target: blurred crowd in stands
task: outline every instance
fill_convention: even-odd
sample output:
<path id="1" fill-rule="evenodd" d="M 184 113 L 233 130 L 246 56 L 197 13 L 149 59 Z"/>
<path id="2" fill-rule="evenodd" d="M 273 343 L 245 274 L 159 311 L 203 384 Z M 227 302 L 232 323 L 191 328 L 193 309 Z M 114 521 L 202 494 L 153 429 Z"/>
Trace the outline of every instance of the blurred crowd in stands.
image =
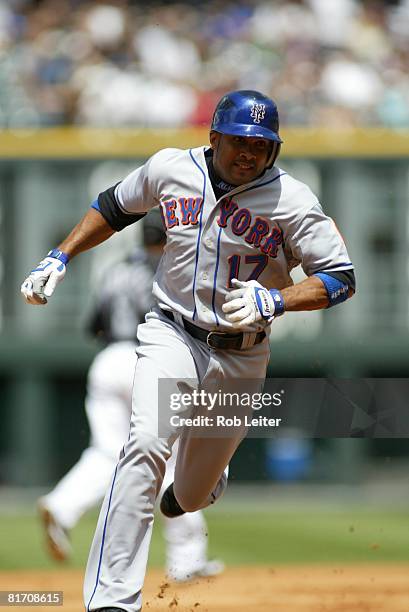
<path id="1" fill-rule="evenodd" d="M 233 89 L 258 89 L 271 95 L 278 102 L 282 124 L 301 126 L 384 125 L 390 127 L 409 127 L 409 0 L 384 1 L 372 0 L 213 0 L 206 2 L 180 2 L 49 0 L 0 0 L 0 128 L 70 124 L 100 126 L 166 126 L 203 125 L 208 123 L 215 103 L 224 92 Z"/>

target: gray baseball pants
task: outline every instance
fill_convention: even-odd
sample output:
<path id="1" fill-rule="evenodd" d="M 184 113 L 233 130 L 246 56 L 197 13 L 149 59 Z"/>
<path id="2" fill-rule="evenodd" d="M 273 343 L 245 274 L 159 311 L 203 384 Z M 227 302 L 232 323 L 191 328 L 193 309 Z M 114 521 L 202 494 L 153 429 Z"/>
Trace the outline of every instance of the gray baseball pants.
<path id="1" fill-rule="evenodd" d="M 140 612 L 142 605 L 141 589 L 144 581 L 154 518 L 154 504 L 161 487 L 166 465 L 173 443 L 181 433 L 180 427 L 171 426 L 169 418 L 158 417 L 158 388 L 160 379 L 166 379 L 167 389 L 176 393 L 186 388 L 186 381 L 194 381 L 207 391 L 223 390 L 227 380 L 251 379 L 249 392 L 260 392 L 269 359 L 269 344 L 267 340 L 246 350 L 215 350 L 190 336 L 183 328 L 169 320 L 157 310 L 147 314 L 146 323 L 139 326 L 133 405 L 129 437 L 121 452 L 111 483 L 104 500 L 90 552 L 84 581 L 84 599 L 87 612 L 106 607 L 117 607 L 129 612 Z M 196 437 L 185 430 L 181 436 L 175 472 L 174 492 L 179 503 L 185 511 L 194 511 L 212 504 L 224 491 L 227 481 L 225 469 L 246 431 L 245 425 L 229 430 L 228 437 Z"/>

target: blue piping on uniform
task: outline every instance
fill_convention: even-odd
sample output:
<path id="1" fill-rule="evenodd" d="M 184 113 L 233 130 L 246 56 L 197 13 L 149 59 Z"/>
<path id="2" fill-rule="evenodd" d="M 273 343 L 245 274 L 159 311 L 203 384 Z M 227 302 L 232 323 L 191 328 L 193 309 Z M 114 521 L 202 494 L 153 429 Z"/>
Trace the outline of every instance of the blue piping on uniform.
<path id="1" fill-rule="evenodd" d="M 219 322 L 215 307 L 216 285 L 218 269 L 219 265 L 220 253 L 220 242 L 222 229 L 220 226 L 218 236 L 217 245 L 217 249 L 216 264 L 213 284 L 212 305 L 212 309 L 216 320 L 216 324 L 218 327 Z M 260 187 L 275 181 L 286 173 L 285 172 L 280 174 L 272 180 L 266 182 L 259 185 L 253 186 L 238 193 L 238 195 L 245 192 L 255 188 Z"/>
<path id="2" fill-rule="evenodd" d="M 109 499 L 108 506 L 105 519 L 103 532 L 100 553 L 99 561 L 98 566 L 95 586 L 92 594 L 87 606 L 87 612 L 89 612 L 89 608 L 96 591 L 98 585 L 99 579 L 102 560 L 103 551 L 104 547 L 107 523 L 108 518 L 109 514 L 112 497 L 114 486 L 116 479 L 118 466 L 117 464 L 115 471 L 111 488 Z"/>
<path id="3" fill-rule="evenodd" d="M 234 198 L 234 195 L 241 195 L 241 194 L 254 189 L 264 186 L 273 182 L 280 178 L 282 176 L 288 174 L 285 172 L 283 172 L 276 177 L 270 180 L 265 182 L 266 183 L 261 183 L 257 185 L 252 186 L 239 192 L 238 191 L 237 194 L 232 194 Z"/>
<path id="4" fill-rule="evenodd" d="M 198 263 L 200 242 L 202 230 L 202 220 L 203 212 L 205 204 L 206 184 L 206 176 L 202 168 L 194 158 L 192 154 L 192 149 L 190 149 L 189 154 L 193 162 L 199 169 L 203 176 L 204 181 L 203 188 L 202 196 L 203 200 L 200 214 L 199 227 L 196 250 L 195 266 L 193 284 L 192 292 L 193 296 L 194 309 L 192 319 L 195 320 L 197 312 L 195 298 L 195 293 L 196 279 Z"/>
<path id="5" fill-rule="evenodd" d="M 215 307 L 216 285 L 218 269 L 219 265 L 220 251 L 220 242 L 222 230 L 222 227 L 219 227 L 219 230 L 217 242 L 217 250 L 216 263 L 214 277 L 213 285 L 212 304 L 212 309 L 216 320 L 216 324 L 218 327 L 219 323 L 219 322 Z"/>

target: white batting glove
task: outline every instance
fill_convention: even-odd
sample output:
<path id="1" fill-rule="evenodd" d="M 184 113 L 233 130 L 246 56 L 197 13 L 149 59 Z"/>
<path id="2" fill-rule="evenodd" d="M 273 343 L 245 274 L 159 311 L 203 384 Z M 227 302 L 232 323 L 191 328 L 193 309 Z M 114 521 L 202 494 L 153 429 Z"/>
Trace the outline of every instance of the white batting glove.
<path id="1" fill-rule="evenodd" d="M 58 283 L 64 278 L 66 270 L 66 264 L 68 261 L 68 256 L 64 253 L 56 249 L 54 249 L 48 253 L 47 257 L 40 262 L 36 268 L 32 270 L 30 274 L 21 286 L 21 292 L 26 302 L 33 305 L 43 305 L 47 304 L 47 298 L 51 297 Z"/>
<path id="2" fill-rule="evenodd" d="M 238 288 L 233 290 L 226 296 L 226 300 L 222 307 L 223 312 L 226 313 L 226 319 L 237 327 L 243 327 L 262 320 L 269 322 L 273 320 L 274 316 L 278 316 L 284 313 L 284 301 L 281 293 L 276 289 L 268 290 L 255 280 L 247 281 L 240 281 L 234 278 L 231 283 Z"/>

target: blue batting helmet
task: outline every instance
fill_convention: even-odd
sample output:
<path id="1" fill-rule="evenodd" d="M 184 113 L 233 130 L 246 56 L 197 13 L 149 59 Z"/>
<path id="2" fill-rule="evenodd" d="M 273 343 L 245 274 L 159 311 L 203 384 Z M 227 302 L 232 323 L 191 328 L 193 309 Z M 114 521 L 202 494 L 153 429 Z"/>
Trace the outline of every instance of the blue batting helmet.
<path id="1" fill-rule="evenodd" d="M 277 143 L 283 143 L 278 134 L 279 128 L 279 121 L 277 107 L 274 101 L 260 92 L 249 90 L 240 90 L 228 93 L 218 103 L 215 110 L 211 126 L 211 130 L 224 134 L 255 137 L 268 139 Z"/>

